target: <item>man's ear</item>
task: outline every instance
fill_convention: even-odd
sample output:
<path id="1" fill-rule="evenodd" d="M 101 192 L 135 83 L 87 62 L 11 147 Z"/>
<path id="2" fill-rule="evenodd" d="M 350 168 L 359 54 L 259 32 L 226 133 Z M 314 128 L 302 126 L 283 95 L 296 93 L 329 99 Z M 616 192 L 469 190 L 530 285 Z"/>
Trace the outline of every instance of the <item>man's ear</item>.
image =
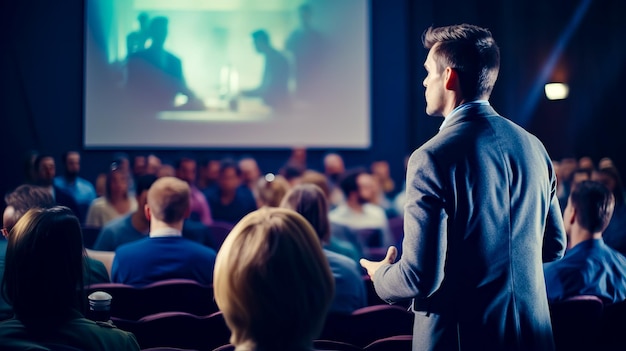
<path id="1" fill-rule="evenodd" d="M 576 219 L 577 212 L 576 208 L 572 208 L 570 218 L 566 218 L 563 220 L 568 221 L 569 221 L 570 224 L 574 224 L 574 223 Z"/>
<path id="2" fill-rule="evenodd" d="M 446 90 L 452 90 L 456 91 L 460 90 L 460 86 L 459 77 L 457 71 L 453 69 L 450 67 L 446 67 L 444 70 L 443 74 L 444 84 Z"/>
<path id="3" fill-rule="evenodd" d="M 151 217 L 151 212 L 149 206 L 146 204 L 144 207 L 144 214 L 147 220 L 150 221 Z"/>

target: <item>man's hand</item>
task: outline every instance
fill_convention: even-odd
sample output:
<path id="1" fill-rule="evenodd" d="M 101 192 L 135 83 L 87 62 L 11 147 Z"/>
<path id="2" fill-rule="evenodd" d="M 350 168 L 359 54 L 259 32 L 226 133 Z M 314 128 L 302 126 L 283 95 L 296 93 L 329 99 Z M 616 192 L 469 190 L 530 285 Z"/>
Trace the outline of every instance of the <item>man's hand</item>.
<path id="1" fill-rule="evenodd" d="M 377 270 L 382 266 L 388 264 L 393 264 L 397 257 L 398 252 L 396 247 L 390 246 L 387 252 L 386 256 L 382 261 L 376 262 L 370 261 L 366 259 L 361 259 L 360 262 L 361 266 L 365 268 L 368 274 L 371 278 L 373 280 L 374 275 Z"/>

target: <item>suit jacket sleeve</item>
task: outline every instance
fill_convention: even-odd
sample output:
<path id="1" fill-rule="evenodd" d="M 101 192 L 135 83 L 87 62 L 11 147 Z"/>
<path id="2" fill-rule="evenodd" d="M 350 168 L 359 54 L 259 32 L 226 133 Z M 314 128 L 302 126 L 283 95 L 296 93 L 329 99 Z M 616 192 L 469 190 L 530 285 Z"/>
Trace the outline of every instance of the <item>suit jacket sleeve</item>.
<path id="1" fill-rule="evenodd" d="M 378 295 L 384 300 L 390 303 L 415 297 L 422 298 L 429 296 L 437 290 L 443 278 L 443 271 L 446 253 L 447 241 L 447 214 L 445 210 L 444 189 L 442 175 L 438 170 L 431 155 L 418 149 L 411 157 L 408 165 L 405 216 L 404 225 L 403 254 L 400 260 L 394 264 L 384 266 L 378 269 L 373 278 L 375 289 Z"/>
<path id="2" fill-rule="evenodd" d="M 566 247 L 566 234 L 564 230 L 563 220 L 560 207 L 556 193 L 557 184 L 554 171 L 551 167 L 551 193 L 550 206 L 548 212 L 544 234 L 542 256 L 543 262 L 549 262 L 557 260 L 563 257 Z"/>

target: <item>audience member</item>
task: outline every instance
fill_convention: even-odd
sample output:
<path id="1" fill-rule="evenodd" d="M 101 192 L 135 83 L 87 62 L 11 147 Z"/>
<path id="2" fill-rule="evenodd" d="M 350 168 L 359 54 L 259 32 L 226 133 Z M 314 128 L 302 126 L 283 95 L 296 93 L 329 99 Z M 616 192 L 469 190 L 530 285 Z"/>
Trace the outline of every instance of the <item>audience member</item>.
<path id="1" fill-rule="evenodd" d="M 54 207 L 49 209 L 31 209 L 19 220 L 9 234 L 6 256 L 5 276 L 2 282 L 3 293 L 15 312 L 15 317 L 0 323 L 0 344 L 3 350 L 20 350 L 45 349 L 48 344 L 63 345 L 82 350 L 140 350 L 136 340 L 132 334 L 116 329 L 112 324 L 101 322 L 97 323 L 84 318 L 82 312 L 85 298 L 83 292 L 83 267 L 84 251 L 79 221 L 67 207 Z"/>
<path id="2" fill-rule="evenodd" d="M 80 212 L 79 220 L 84 223 L 85 216 L 92 201 L 96 198 L 96 194 L 94 186 L 87 180 L 78 176 L 80 169 L 80 163 L 81 159 L 80 154 L 76 151 L 68 151 L 63 155 L 64 175 L 55 177 L 54 180 L 54 185 L 70 194 L 76 202 Z"/>
<path id="3" fill-rule="evenodd" d="M 594 163 L 592 158 L 587 156 L 583 156 L 585 157 L 581 157 L 578 161 L 578 169 L 588 170 L 589 171 L 593 171 L 595 168 Z"/>
<path id="4" fill-rule="evenodd" d="M 559 200 L 560 208 L 564 209 L 567 203 L 569 195 L 570 189 L 570 182 L 572 174 L 578 167 L 578 161 L 574 158 L 569 157 L 563 159 L 559 162 L 558 166 L 555 170 L 557 178 L 557 196 Z"/>
<path id="5" fill-rule="evenodd" d="M 268 173 L 257 182 L 257 193 L 258 191 L 257 205 L 259 208 L 264 206 L 273 207 L 278 207 L 285 195 L 291 187 L 288 181 L 283 176 L 270 173 Z"/>
<path id="6" fill-rule="evenodd" d="M 114 162 L 106 178 L 105 195 L 97 198 L 92 202 L 87 214 L 86 224 L 95 227 L 101 227 L 112 220 L 137 210 L 137 203 L 134 197 L 129 195 L 128 178 L 127 173 Z"/>
<path id="7" fill-rule="evenodd" d="M 212 284 L 215 259 L 215 251 L 190 240 L 183 238 L 182 233 L 184 219 L 188 217 L 190 210 L 190 191 L 188 183 L 173 177 L 163 177 L 154 182 L 148 191 L 145 213 L 150 222 L 150 237 L 117 247 L 113 262 L 112 271 L 112 282 L 141 286 L 166 279 L 192 279 L 206 285 Z"/>
<path id="8" fill-rule="evenodd" d="M 146 166 L 146 174 L 151 174 L 156 175 L 160 168 L 161 168 L 162 164 L 161 160 L 155 154 L 151 154 L 147 156 L 146 161 L 147 165 Z"/>
<path id="9" fill-rule="evenodd" d="M 291 149 L 291 154 L 286 164 L 292 165 L 302 170 L 307 170 L 307 149 L 302 146 L 296 146 Z"/>
<path id="10" fill-rule="evenodd" d="M 247 215 L 234 228 L 221 247 L 216 261 L 214 291 L 216 301 L 232 333 L 230 340 L 237 350 L 289 350 L 296 351 L 313 350 L 313 341 L 321 331 L 334 294 L 333 276 L 313 228 L 302 216 L 290 210 L 278 208 L 263 208 Z"/>
<path id="11" fill-rule="evenodd" d="M 144 175 L 147 174 L 147 160 L 145 156 L 141 155 L 138 155 L 133 158 L 132 172 L 134 180 L 135 179 Z"/>
<path id="12" fill-rule="evenodd" d="M 106 192 L 107 173 L 99 173 L 94 183 L 97 197 L 101 197 L 105 196 Z"/>
<path id="13" fill-rule="evenodd" d="M 626 257 L 606 245 L 602 238 L 602 231 L 607 227 L 614 209 L 614 198 L 610 191 L 600 183 L 589 181 L 583 181 L 570 194 L 569 200 L 564 212 L 564 225 L 570 241 L 570 248 L 561 260 L 544 264 L 547 293 L 549 302 L 561 301 L 577 295 L 592 295 L 600 297 L 605 304 L 620 302 L 626 299 Z"/>
<path id="14" fill-rule="evenodd" d="M 36 208 L 49 208 L 56 205 L 50 194 L 43 188 L 30 185 L 22 185 L 17 188 L 5 196 L 6 207 L 3 216 L 3 224 L 7 234 L 14 225 L 29 209 Z M 109 275 L 104 265 L 100 262 L 87 257 L 85 263 L 85 273 L 84 282 L 88 285 L 92 284 L 109 282 Z M 0 262 L 5 251 L 0 250 Z"/>
<path id="15" fill-rule="evenodd" d="M 305 169 L 301 167 L 297 164 L 288 163 L 279 170 L 279 174 L 284 177 L 284 179 L 288 182 L 290 187 L 292 187 L 298 184 L 302 175 L 305 171 Z"/>
<path id="16" fill-rule="evenodd" d="M 256 210 L 256 202 L 252 193 L 246 186 L 242 186 L 241 181 L 241 171 L 236 162 L 229 160 L 221 161 L 218 183 L 212 187 L 206 190 L 205 194 L 211 208 L 214 220 L 233 224 L 236 223 L 247 214 Z"/>
<path id="17" fill-rule="evenodd" d="M 200 167 L 199 177 L 197 182 L 197 186 L 202 192 L 209 188 L 217 184 L 219 177 L 220 170 L 221 166 L 221 161 L 214 159 L 206 159 L 201 162 Z"/>
<path id="18" fill-rule="evenodd" d="M 374 197 L 374 193 L 371 184 L 371 176 L 366 171 L 357 169 L 346 173 L 340 182 L 340 186 L 346 199 L 345 203 L 338 206 L 330 212 L 330 220 L 332 222 L 344 225 L 354 230 L 367 229 L 379 229 L 382 236 L 380 242 L 381 247 L 393 245 L 394 241 L 389 228 L 386 213 L 380 206 L 367 202 Z"/>
<path id="19" fill-rule="evenodd" d="M 154 175 L 145 175 L 137 178 L 136 198 L 138 205 L 137 211 L 114 220 L 108 223 L 104 226 L 99 234 L 94 246 L 94 250 L 103 251 L 115 251 L 119 246 L 148 237 L 149 231 L 150 223 L 145 214 L 145 206 L 147 202 L 147 194 L 150 187 L 158 178 Z M 197 242 L 205 246 L 215 249 L 216 247 L 215 243 L 208 228 L 200 223 L 189 219 L 185 219 L 182 232 L 183 237 Z"/>
<path id="20" fill-rule="evenodd" d="M 323 161 L 324 169 L 324 173 L 328 179 L 330 184 L 330 188 L 331 194 L 329 198 L 331 209 L 346 201 L 341 190 L 339 187 L 339 182 L 341 178 L 345 172 L 345 167 L 343 159 L 339 154 L 334 153 L 330 153 L 325 156 Z"/>
<path id="21" fill-rule="evenodd" d="M 241 176 L 243 185 L 247 186 L 253 194 L 256 200 L 258 196 L 256 185 L 261 177 L 261 172 L 259 167 L 255 159 L 251 157 L 245 157 L 239 160 L 238 165 L 241 171 Z"/>
<path id="22" fill-rule="evenodd" d="M 615 206 L 613 214 L 607 228 L 604 230 L 603 239 L 608 246 L 626 255 L 626 205 L 624 195 L 624 187 L 618 170 L 614 167 L 607 167 L 597 170 L 592 173 L 592 180 L 599 182 L 608 188 L 613 195 L 615 200 Z"/>
<path id="23" fill-rule="evenodd" d="M 364 283 L 360 265 L 349 257 L 324 249 L 323 251 L 328 261 L 335 280 L 335 295 L 329 312 L 349 314 L 355 310 L 366 306 L 367 301 Z M 281 204 L 281 208 L 287 208 L 295 211 L 302 215 L 311 224 L 317 235 L 320 242 L 324 245 L 330 243 L 331 231 L 330 222 L 328 218 L 328 206 L 326 197 L 320 188 L 313 184 L 301 184 L 291 189 L 286 195 Z"/>
<path id="24" fill-rule="evenodd" d="M 196 186 L 197 170 L 197 162 L 193 159 L 184 157 L 177 161 L 176 168 L 176 177 L 187 182 L 190 187 L 191 205 L 190 209 L 191 213 L 190 218 L 194 220 L 199 221 L 205 225 L 209 225 L 213 222 L 209 205 L 205 196 Z"/>
<path id="25" fill-rule="evenodd" d="M 384 194 L 387 195 L 392 194 L 395 188 L 395 184 L 390 174 L 390 170 L 389 163 L 385 160 L 377 160 L 371 163 L 370 170 L 373 176 L 377 179 Z"/>
<path id="26" fill-rule="evenodd" d="M 330 222 L 330 233 L 331 233 L 329 241 L 324 245 L 325 249 L 338 253 L 351 258 L 358 263 L 361 257 L 363 257 L 363 248 L 361 243 L 358 238 L 352 230 L 346 226 L 336 223 Z M 311 170 L 306 170 L 301 178 L 301 184 L 312 184 L 318 186 L 322 191 L 326 198 L 327 205 L 330 194 L 330 190 L 327 178 L 321 173 Z"/>
<path id="27" fill-rule="evenodd" d="M 172 165 L 168 164 L 162 164 L 159 168 L 156 174 L 158 178 L 169 177 L 176 177 L 176 170 Z"/>
<path id="28" fill-rule="evenodd" d="M 44 187 L 52 196 L 56 204 L 70 208 L 79 219 L 84 218 L 84 213 L 81 213 L 79 206 L 70 193 L 60 188 L 54 184 L 54 180 L 56 173 L 56 167 L 54 158 L 52 156 L 45 154 L 41 154 L 34 160 L 34 167 L 36 171 L 35 176 L 35 184 Z"/>
<path id="29" fill-rule="evenodd" d="M 400 191 L 396 196 L 393 201 L 393 206 L 398 216 L 404 217 L 404 208 L 406 204 L 406 181 L 404 181 L 402 187 Z M 406 173 L 410 156 L 408 154 L 404 159 L 404 172 L 406 178 Z"/>

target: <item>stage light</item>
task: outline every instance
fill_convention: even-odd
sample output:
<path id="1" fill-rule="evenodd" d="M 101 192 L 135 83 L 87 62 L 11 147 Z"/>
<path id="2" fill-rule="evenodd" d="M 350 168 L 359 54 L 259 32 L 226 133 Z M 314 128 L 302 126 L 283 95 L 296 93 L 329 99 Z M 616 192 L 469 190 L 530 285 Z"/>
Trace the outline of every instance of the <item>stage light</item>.
<path id="1" fill-rule="evenodd" d="M 550 100 L 562 100 L 568 98 L 569 89 L 568 85 L 564 83 L 547 83 L 544 88 L 546 97 Z"/>

